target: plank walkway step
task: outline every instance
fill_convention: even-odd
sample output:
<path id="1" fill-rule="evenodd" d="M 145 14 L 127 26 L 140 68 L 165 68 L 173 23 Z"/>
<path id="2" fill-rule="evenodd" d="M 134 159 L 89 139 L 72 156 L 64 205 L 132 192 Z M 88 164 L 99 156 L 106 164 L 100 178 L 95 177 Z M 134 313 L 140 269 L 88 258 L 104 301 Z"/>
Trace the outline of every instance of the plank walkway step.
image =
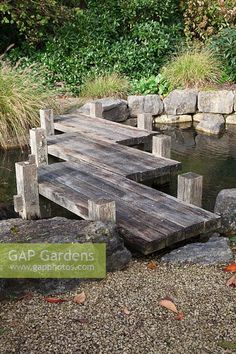
<path id="1" fill-rule="evenodd" d="M 128 146 L 132 146 L 137 145 L 144 144 L 148 143 L 153 135 L 157 135 L 157 132 L 153 132 L 146 130 L 141 130 L 131 126 L 127 126 L 100 118 L 96 118 L 88 116 L 81 114 L 75 113 L 73 114 L 67 114 L 58 116 L 54 118 L 54 125 L 55 129 L 61 132 L 68 133 L 73 133 L 77 132 L 85 134 L 92 138 L 96 138 L 108 140 L 111 140 L 120 144 Z"/>
<path id="2" fill-rule="evenodd" d="M 119 174 L 138 182 L 145 181 L 164 176 L 176 175 L 181 167 L 181 163 L 170 159 L 155 156 L 149 153 L 136 149 L 125 146 L 123 146 L 108 140 L 106 141 L 97 139 L 78 133 L 65 133 L 48 137 L 48 150 L 49 154 L 61 159 L 75 162 L 80 161 L 84 161 Z"/>
<path id="3" fill-rule="evenodd" d="M 99 198 L 107 198 L 116 202 L 117 212 L 117 223 L 127 244 L 146 254 L 162 249 L 170 245 L 194 236 L 217 229 L 219 227 L 220 217 L 214 214 L 197 207 L 185 203 L 173 197 L 161 192 L 140 184 L 128 179 L 120 174 L 114 173 L 106 169 L 99 168 L 90 163 L 82 162 L 61 162 L 50 165 L 39 167 L 38 171 L 39 179 L 39 193 L 43 196 L 87 220 L 88 218 L 88 200 L 93 200 Z"/>

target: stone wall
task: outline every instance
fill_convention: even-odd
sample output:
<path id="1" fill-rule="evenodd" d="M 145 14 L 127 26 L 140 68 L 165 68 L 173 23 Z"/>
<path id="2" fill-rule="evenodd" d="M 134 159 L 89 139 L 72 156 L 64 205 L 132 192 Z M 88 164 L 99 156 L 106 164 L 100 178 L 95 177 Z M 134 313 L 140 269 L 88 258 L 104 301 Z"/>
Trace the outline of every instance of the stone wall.
<path id="1" fill-rule="evenodd" d="M 131 117 L 135 117 L 141 113 L 150 113 L 153 115 L 155 123 L 163 124 L 171 124 L 191 122 L 197 122 L 196 128 L 197 130 L 212 134 L 218 134 L 223 130 L 226 124 L 236 124 L 236 91 L 225 90 L 217 91 L 206 91 L 186 90 L 174 90 L 166 97 L 162 101 L 158 95 L 136 96 L 129 96 L 127 101 Z"/>
<path id="2" fill-rule="evenodd" d="M 127 100 L 107 98 L 96 100 L 102 104 L 102 115 L 104 119 L 111 120 L 134 126 L 137 126 L 137 115 L 147 113 L 153 115 L 155 124 L 164 124 L 189 123 L 196 122 L 196 129 L 211 134 L 219 134 L 225 128 L 225 124 L 236 124 L 236 91 L 229 90 L 207 91 L 187 90 L 173 90 L 168 96 L 163 99 L 158 95 L 145 95 L 147 96 L 136 95 L 128 96 Z M 89 102 L 79 109 L 79 111 L 89 115 Z"/>

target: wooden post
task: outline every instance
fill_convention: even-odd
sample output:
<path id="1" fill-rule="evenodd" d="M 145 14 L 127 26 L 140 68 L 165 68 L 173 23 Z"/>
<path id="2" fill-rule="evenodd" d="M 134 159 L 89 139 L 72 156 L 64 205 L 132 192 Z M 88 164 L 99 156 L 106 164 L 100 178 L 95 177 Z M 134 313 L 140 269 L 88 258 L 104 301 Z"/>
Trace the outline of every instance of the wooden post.
<path id="1" fill-rule="evenodd" d="M 89 219 L 92 220 L 97 220 L 106 222 L 107 221 L 116 222 L 116 208 L 115 201 L 107 200 L 109 199 L 99 198 L 101 199 L 93 200 L 89 200 L 88 203 L 88 207 Z"/>
<path id="2" fill-rule="evenodd" d="M 46 132 L 44 129 L 40 128 L 34 128 L 30 130 L 30 140 L 31 154 L 36 157 L 35 158 L 35 162 L 37 166 L 43 165 L 47 165 L 48 163 L 48 149 L 47 145 Z"/>
<path id="3" fill-rule="evenodd" d="M 202 201 L 202 192 L 203 180 L 203 176 L 200 175 L 195 173 L 190 172 L 188 173 L 182 174 L 178 176 L 178 187 L 177 198 L 185 202 L 201 207 Z"/>
<path id="4" fill-rule="evenodd" d="M 40 118 L 41 128 L 45 129 L 46 133 L 46 136 L 54 135 L 55 134 L 54 129 L 54 121 L 53 110 L 51 109 L 41 109 L 40 112 Z"/>
<path id="5" fill-rule="evenodd" d="M 152 154 L 158 157 L 170 158 L 171 156 L 171 137 L 166 135 L 156 135 L 158 136 L 153 136 L 152 145 Z"/>
<path id="6" fill-rule="evenodd" d="M 90 116 L 93 117 L 103 118 L 103 110 L 102 103 L 100 102 L 91 102 L 90 105 Z"/>
<path id="7" fill-rule="evenodd" d="M 147 130 L 152 131 L 153 123 L 153 118 L 152 114 L 148 113 L 144 113 L 142 114 L 138 114 L 137 119 L 137 125 L 138 129 Z"/>
<path id="8" fill-rule="evenodd" d="M 37 168 L 36 164 L 28 162 L 19 162 L 15 164 L 16 172 L 17 194 L 14 198 L 14 203 L 15 211 L 18 212 L 23 219 L 35 219 L 40 218 L 39 193 L 38 189 Z"/>

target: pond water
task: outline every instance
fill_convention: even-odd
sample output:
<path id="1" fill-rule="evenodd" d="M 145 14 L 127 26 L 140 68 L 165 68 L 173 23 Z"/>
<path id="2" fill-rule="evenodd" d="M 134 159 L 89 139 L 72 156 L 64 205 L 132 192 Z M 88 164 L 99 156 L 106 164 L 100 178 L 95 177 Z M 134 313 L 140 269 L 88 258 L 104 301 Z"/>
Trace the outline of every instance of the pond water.
<path id="1" fill-rule="evenodd" d="M 209 136 L 202 134 L 198 134 L 192 125 L 182 125 L 180 126 L 157 126 L 155 130 L 160 130 L 172 137 L 172 149 L 171 158 L 181 162 L 182 164 L 182 172 L 194 172 L 203 175 L 203 208 L 213 211 L 216 197 L 219 191 L 225 188 L 236 188 L 236 126 L 230 125 L 229 127 L 222 136 Z M 176 184 L 174 180 L 170 186 L 171 188 L 170 193 L 176 196 Z"/>
<path id="2" fill-rule="evenodd" d="M 156 129 L 161 130 L 166 134 L 171 135 L 172 139 L 172 158 L 182 162 L 182 172 L 188 172 L 190 171 L 198 173 L 204 176 L 203 207 L 209 210 L 213 210 L 216 196 L 221 189 L 228 188 L 232 188 L 236 187 L 236 126 L 230 126 L 230 129 L 226 131 L 224 135 L 220 137 L 216 137 L 197 134 L 192 126 L 185 126 L 157 126 Z M 12 204 L 13 195 L 16 194 L 15 175 L 15 162 L 26 160 L 28 155 L 28 151 L 22 151 L 18 149 L 14 149 L 7 151 L 0 151 L 0 206 L 7 204 Z M 50 210 L 50 215 L 63 215 L 69 217 L 72 215 L 61 208 L 52 205 L 44 200 L 42 204 L 47 214 Z M 176 178 L 165 191 L 176 196 Z"/>

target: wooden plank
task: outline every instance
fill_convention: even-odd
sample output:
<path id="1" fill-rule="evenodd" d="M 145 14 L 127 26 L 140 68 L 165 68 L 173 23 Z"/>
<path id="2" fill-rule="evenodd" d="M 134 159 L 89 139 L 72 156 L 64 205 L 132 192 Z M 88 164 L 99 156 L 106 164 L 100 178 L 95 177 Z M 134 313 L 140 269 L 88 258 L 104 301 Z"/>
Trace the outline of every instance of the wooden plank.
<path id="1" fill-rule="evenodd" d="M 140 130 L 134 127 L 127 126 L 100 118 L 93 118 L 80 114 L 73 114 L 69 115 L 59 116 L 55 119 L 55 129 L 66 133 L 73 132 L 79 132 L 87 135 L 93 137 L 97 137 L 101 139 L 106 139 L 121 143 L 123 145 L 127 145 L 129 146 L 142 144 L 146 143 L 150 140 L 153 135 L 157 135 L 157 132 L 150 132 L 146 130 Z"/>
<path id="2" fill-rule="evenodd" d="M 170 196 L 145 186 L 140 185 L 134 182 L 118 176 L 107 171 L 102 171 L 93 166 L 80 163 L 79 165 L 64 163 L 63 168 L 64 168 L 63 173 L 59 172 L 58 176 L 55 175 L 56 172 L 52 171 L 53 175 L 67 185 L 73 188 L 72 183 L 73 185 L 79 178 L 80 187 L 82 182 L 93 185 L 104 190 L 108 196 L 119 196 L 124 201 L 133 206 L 137 205 L 138 209 L 144 208 L 149 214 L 154 216 L 157 214 L 167 220 L 167 217 L 182 226 L 187 227 L 194 227 L 193 217 L 196 222 L 203 223 L 206 228 L 208 220 L 215 219 L 215 215 L 201 210 L 201 214 L 197 213 L 195 215 L 195 207 L 190 206 L 179 201 L 175 198 L 169 198 Z M 140 192 L 138 194 L 136 189 Z M 159 203 L 153 203 L 153 201 L 157 202 Z"/>
<path id="3" fill-rule="evenodd" d="M 195 205 L 201 207 L 202 199 L 203 180 L 203 176 L 200 175 L 195 173 L 190 172 L 178 176 L 178 199 L 179 199 L 186 202 L 187 203 Z"/>
<path id="4" fill-rule="evenodd" d="M 142 181 L 155 178 L 166 175 L 176 174 L 180 168 L 181 164 L 176 161 L 168 159 L 155 157 L 151 154 L 135 149 L 133 149 L 110 142 L 106 142 L 89 138 L 83 135 L 77 133 L 75 134 L 62 134 L 57 136 L 57 138 L 49 139 L 49 153 L 54 156 L 58 157 L 62 159 L 75 162 L 79 160 L 95 164 L 96 166 L 107 169 L 113 172 L 121 174 L 136 181 Z"/>

